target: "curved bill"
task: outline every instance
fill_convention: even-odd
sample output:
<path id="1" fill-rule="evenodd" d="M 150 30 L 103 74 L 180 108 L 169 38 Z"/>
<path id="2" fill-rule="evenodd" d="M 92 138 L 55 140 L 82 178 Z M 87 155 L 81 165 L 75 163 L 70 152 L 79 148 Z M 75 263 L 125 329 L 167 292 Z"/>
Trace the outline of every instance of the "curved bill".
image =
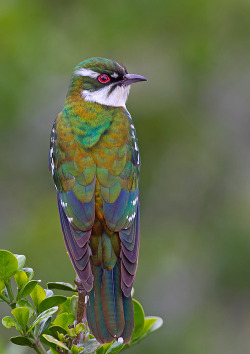
<path id="1" fill-rule="evenodd" d="M 127 74 L 123 76 L 122 84 L 126 86 L 127 85 L 141 81 L 147 81 L 147 80 L 144 76 L 133 74 Z"/>

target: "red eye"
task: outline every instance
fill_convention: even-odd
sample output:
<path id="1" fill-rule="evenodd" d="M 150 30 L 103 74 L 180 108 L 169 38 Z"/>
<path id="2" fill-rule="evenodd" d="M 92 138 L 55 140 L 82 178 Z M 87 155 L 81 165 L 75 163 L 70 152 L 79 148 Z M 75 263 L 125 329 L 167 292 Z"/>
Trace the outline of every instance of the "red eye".
<path id="1" fill-rule="evenodd" d="M 109 76 L 105 74 L 100 74 L 102 75 L 98 76 L 98 81 L 103 84 L 104 84 L 110 81 L 110 80 Z"/>

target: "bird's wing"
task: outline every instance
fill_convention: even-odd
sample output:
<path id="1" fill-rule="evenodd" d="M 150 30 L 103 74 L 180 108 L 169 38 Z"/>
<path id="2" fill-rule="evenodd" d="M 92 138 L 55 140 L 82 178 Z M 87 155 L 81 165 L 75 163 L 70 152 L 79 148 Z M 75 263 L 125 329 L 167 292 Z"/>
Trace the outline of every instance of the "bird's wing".
<path id="1" fill-rule="evenodd" d="M 82 148 L 75 142 L 70 126 L 64 118 L 63 122 L 62 112 L 58 117 L 53 126 L 51 133 L 51 139 L 49 161 L 49 166 L 52 173 L 57 193 L 58 205 L 60 217 L 61 225 L 67 250 L 73 265 L 84 286 L 86 291 L 90 291 L 93 285 L 92 275 L 90 263 L 90 254 L 88 244 L 95 216 L 95 198 L 94 194 L 95 190 L 96 170 L 96 166 L 90 152 Z"/>
<path id="2" fill-rule="evenodd" d="M 140 237 L 139 218 L 139 190 L 138 188 L 139 178 L 140 158 L 135 130 L 130 116 L 128 116 L 129 120 L 129 135 L 127 140 L 121 146 L 106 148 L 105 153 L 105 157 L 97 163 L 97 171 L 96 175 L 100 185 L 100 189 L 103 201 L 103 212 L 106 223 L 109 229 L 119 233 L 121 244 L 121 285 L 123 293 L 126 297 L 130 296 L 137 267 Z M 101 142 L 96 149 L 102 149 Z"/>

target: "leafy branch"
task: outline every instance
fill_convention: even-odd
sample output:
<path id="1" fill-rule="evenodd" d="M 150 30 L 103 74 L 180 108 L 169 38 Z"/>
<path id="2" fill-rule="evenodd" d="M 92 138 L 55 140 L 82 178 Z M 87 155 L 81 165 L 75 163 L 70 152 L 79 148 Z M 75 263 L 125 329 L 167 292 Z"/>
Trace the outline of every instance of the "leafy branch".
<path id="1" fill-rule="evenodd" d="M 145 317 L 143 309 L 139 302 L 133 299 L 134 309 L 135 326 L 131 340 L 127 345 L 114 340 L 112 343 L 101 344 L 90 334 L 85 315 L 85 292 L 81 287 L 81 283 L 76 279 L 75 281 L 76 287 L 68 283 L 58 282 L 51 282 L 47 283 L 47 290 L 39 285 L 40 280 L 33 280 L 34 273 L 33 269 L 24 267 L 26 261 L 26 257 L 22 255 L 15 255 L 5 250 L 0 250 L 0 302 L 4 302 L 10 306 L 12 316 L 7 316 L 2 319 L 2 324 L 7 328 L 15 327 L 20 335 L 10 338 L 11 342 L 17 345 L 31 347 L 38 353 L 42 354 L 46 353 L 51 354 L 76 354 L 80 353 L 107 354 L 115 354 L 138 343 L 146 337 L 147 335 L 161 327 L 163 322 L 161 318 L 149 316 Z M 71 296 L 55 295 L 53 290 L 67 291 L 71 292 Z"/>

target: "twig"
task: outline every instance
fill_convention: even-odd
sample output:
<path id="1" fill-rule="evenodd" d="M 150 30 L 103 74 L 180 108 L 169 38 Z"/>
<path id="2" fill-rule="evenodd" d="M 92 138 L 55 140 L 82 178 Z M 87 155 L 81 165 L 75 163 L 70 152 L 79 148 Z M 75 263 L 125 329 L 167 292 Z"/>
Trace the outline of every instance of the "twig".
<path id="1" fill-rule="evenodd" d="M 78 294 L 77 309 L 76 321 L 75 325 L 79 324 L 80 323 L 86 323 L 86 307 L 85 300 L 86 292 L 80 280 L 81 279 L 76 278 L 75 281 L 74 281 L 77 287 Z M 72 343 L 76 345 L 83 341 L 83 333 L 80 333 L 74 338 Z"/>
<path id="2" fill-rule="evenodd" d="M 39 354 L 46 354 L 47 352 L 43 346 L 40 342 L 41 341 L 37 341 L 37 342 L 33 344 L 33 347 L 35 351 Z"/>

